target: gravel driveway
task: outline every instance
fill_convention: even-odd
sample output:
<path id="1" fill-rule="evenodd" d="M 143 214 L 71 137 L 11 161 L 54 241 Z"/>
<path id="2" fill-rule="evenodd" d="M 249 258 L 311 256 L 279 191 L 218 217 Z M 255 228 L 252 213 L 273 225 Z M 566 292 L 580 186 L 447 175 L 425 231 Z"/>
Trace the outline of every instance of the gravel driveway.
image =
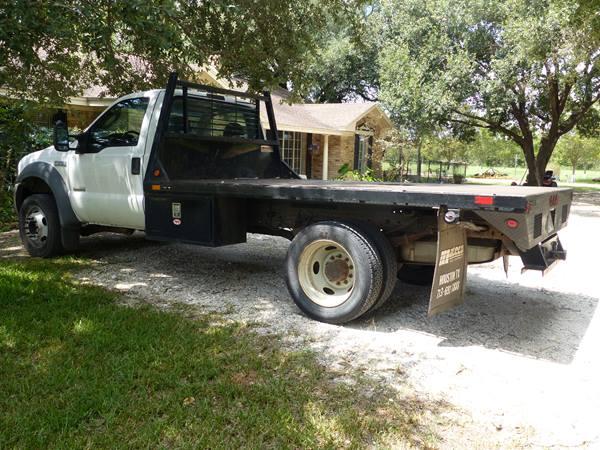
<path id="1" fill-rule="evenodd" d="M 82 279 L 127 292 L 127 298 L 143 298 L 162 307 L 179 301 L 204 311 L 225 312 L 231 319 L 258 322 L 261 332 L 285 334 L 289 346 L 309 345 L 318 351 L 324 363 L 336 368 L 356 367 L 376 379 L 400 387 L 408 381 L 424 397 L 446 400 L 468 414 L 484 433 L 493 433 L 495 442 L 517 441 L 532 447 L 600 447 L 600 311 L 600 271 L 597 259 L 600 254 L 600 193 L 578 194 L 567 229 L 560 234 L 568 253 L 568 262 L 561 264 L 544 277 L 538 272 L 520 273 L 521 263 L 514 257 L 507 280 L 500 262 L 470 267 L 466 301 L 461 307 L 431 319 L 426 318 L 429 289 L 399 283 L 389 303 L 376 313 L 344 326 L 327 325 L 310 320 L 301 314 L 288 295 L 283 278 L 283 265 L 287 244 L 285 239 L 254 235 L 249 236 L 248 244 L 214 249 L 184 245 L 160 244 L 145 241 L 142 236 L 124 237 L 108 235 L 89 238 L 83 241 L 82 255 L 93 258 L 98 263 L 80 275 Z M 14 244 L 14 233 L 0 237 L 0 255 L 7 256 L 20 250 Z"/>

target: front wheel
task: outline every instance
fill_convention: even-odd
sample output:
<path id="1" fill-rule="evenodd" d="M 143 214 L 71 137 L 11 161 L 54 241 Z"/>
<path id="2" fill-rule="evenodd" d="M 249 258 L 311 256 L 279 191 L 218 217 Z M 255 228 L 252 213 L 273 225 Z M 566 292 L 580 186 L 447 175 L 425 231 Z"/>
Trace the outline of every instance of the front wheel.
<path id="1" fill-rule="evenodd" d="M 323 322 L 338 324 L 348 322 L 364 314 L 378 299 L 382 290 L 383 274 L 383 266 L 379 253 L 370 239 L 355 226 L 344 223 L 331 221 L 316 223 L 305 228 L 298 233 L 290 245 L 286 260 L 286 280 L 289 292 L 297 305 L 308 316 Z"/>
<path id="2" fill-rule="evenodd" d="M 35 194 L 26 198 L 20 208 L 19 213 L 19 229 L 22 242 L 27 252 L 32 256 L 46 258 L 60 254 L 63 249 L 61 241 L 60 224 L 56 205 L 52 196 L 45 194 Z"/>

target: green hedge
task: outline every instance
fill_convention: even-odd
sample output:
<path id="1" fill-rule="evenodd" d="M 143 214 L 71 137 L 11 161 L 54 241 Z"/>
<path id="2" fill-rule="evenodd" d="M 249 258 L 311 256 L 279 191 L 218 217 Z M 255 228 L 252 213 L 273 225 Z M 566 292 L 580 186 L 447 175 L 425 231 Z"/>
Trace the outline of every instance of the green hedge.
<path id="1" fill-rule="evenodd" d="M 4 231 L 8 228 L 13 228 L 16 222 L 16 218 L 12 204 L 12 188 L 15 181 L 18 161 L 25 155 L 31 152 L 51 145 L 52 133 L 49 128 L 40 126 L 35 123 L 36 114 L 40 111 L 40 106 L 27 102 L 4 98 L 0 98 L 0 230 Z"/>

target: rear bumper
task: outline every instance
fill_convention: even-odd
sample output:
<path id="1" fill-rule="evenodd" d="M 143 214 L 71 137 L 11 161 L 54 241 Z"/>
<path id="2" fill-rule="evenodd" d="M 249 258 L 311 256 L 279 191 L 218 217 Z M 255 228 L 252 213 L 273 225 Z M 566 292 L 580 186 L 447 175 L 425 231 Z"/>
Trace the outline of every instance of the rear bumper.
<path id="1" fill-rule="evenodd" d="M 524 265 L 523 270 L 538 270 L 544 272 L 551 268 L 556 262 L 566 259 L 566 251 L 562 245 L 557 234 L 554 235 L 539 243 L 532 248 L 524 252 L 520 250 L 520 255 Z"/>
<path id="2" fill-rule="evenodd" d="M 548 194 L 539 194 L 528 198 L 528 208 L 525 212 L 487 211 L 476 210 L 475 213 L 511 240 L 522 253 L 530 250 L 552 238 L 556 233 L 567 225 L 572 199 L 572 190 L 558 190 L 554 188 L 545 188 Z M 517 223 L 517 227 L 508 227 L 507 222 Z"/>

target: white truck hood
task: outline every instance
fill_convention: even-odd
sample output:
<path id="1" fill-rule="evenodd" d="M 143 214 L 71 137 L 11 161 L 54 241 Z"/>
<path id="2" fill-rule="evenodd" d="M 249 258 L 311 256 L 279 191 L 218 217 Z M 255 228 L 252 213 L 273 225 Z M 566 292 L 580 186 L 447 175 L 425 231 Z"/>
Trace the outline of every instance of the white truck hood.
<path id="1" fill-rule="evenodd" d="M 37 161 L 46 162 L 52 164 L 55 160 L 64 159 L 64 154 L 55 150 L 54 146 L 50 146 L 43 149 L 29 154 L 25 156 L 19 161 L 17 169 L 17 175 L 21 173 L 25 166 Z"/>

